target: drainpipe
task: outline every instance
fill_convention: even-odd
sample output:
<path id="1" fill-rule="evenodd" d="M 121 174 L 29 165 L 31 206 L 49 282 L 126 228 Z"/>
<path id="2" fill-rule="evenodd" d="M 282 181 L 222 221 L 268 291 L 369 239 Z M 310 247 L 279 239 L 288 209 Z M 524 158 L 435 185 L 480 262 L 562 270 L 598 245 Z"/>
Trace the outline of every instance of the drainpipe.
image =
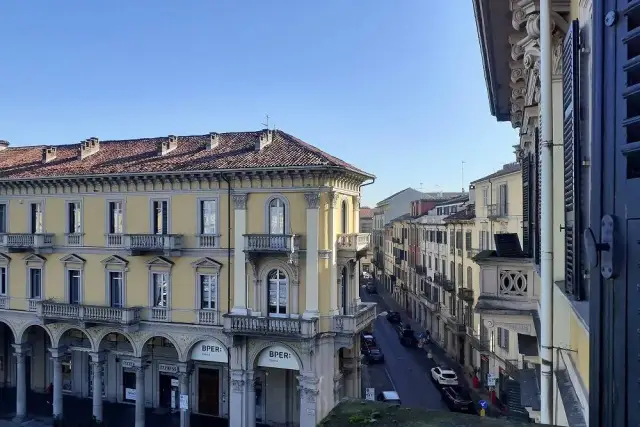
<path id="1" fill-rule="evenodd" d="M 231 182 L 229 178 L 222 174 L 222 179 L 227 183 L 227 194 L 228 198 L 227 203 L 227 218 L 228 222 L 227 235 L 227 265 L 228 269 L 227 276 L 228 312 L 229 314 L 231 310 L 231 236 L 232 229 L 231 224 Z M 227 415 L 230 419 L 231 404 L 230 406 L 230 396 L 232 376 L 231 373 L 231 348 L 227 348 L 227 359 L 228 357 L 227 366 L 228 380 L 226 393 L 227 411 Z M 233 347 L 233 341 L 231 345 Z"/>
<path id="2" fill-rule="evenodd" d="M 553 424 L 552 417 L 553 409 L 553 288 L 553 151 L 552 76 L 551 15 L 551 0 L 540 0 L 540 33 L 541 69 L 540 77 L 541 89 L 541 152 L 541 298 L 541 423 Z"/>

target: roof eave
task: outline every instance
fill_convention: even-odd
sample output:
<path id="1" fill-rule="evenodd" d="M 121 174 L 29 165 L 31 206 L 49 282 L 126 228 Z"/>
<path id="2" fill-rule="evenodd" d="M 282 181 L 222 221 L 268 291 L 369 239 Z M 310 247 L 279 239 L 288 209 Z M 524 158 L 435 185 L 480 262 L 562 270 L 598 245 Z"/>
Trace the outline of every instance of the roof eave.
<path id="1" fill-rule="evenodd" d="M 508 82 L 504 78 L 510 76 L 509 64 L 510 52 L 508 48 L 508 38 L 496 34 L 496 29 L 509 30 L 504 28 L 505 23 L 510 26 L 510 16 L 509 3 L 505 1 L 485 0 L 473 0 L 474 12 L 481 52 L 486 85 L 488 93 L 490 112 L 499 121 L 511 121 L 510 104 L 510 90 Z M 504 8 L 507 13 L 503 16 L 498 16 Z M 497 46 L 497 42 L 504 46 Z"/>

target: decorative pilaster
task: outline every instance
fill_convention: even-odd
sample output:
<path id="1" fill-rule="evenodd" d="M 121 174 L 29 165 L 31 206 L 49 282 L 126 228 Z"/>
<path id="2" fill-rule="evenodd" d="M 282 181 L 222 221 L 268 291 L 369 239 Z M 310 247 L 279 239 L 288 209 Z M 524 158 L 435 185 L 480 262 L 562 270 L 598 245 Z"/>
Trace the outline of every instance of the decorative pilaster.
<path id="1" fill-rule="evenodd" d="M 246 211 L 248 194 L 235 194 L 232 196 L 234 205 L 234 288 L 233 305 L 231 312 L 235 314 L 246 315 L 247 311 L 246 300 L 247 302 L 246 279 L 246 261 L 244 249 L 246 229 Z"/>
<path id="2" fill-rule="evenodd" d="M 184 395 L 186 396 L 187 404 L 187 408 L 183 409 L 182 407 L 180 410 L 180 427 L 190 427 L 191 405 L 192 405 L 190 391 L 190 381 L 193 370 L 192 366 L 187 363 L 178 365 L 179 371 L 178 376 L 179 380 L 180 392 L 180 399 L 182 400 Z"/>
<path id="3" fill-rule="evenodd" d="M 329 199 L 328 207 L 330 246 L 329 265 L 331 277 L 330 281 L 333 285 L 330 286 L 330 305 L 329 309 L 331 314 L 338 314 L 338 295 L 339 285 L 336 286 L 338 275 L 336 262 L 337 258 L 336 247 L 337 238 L 336 233 L 336 227 L 335 210 L 339 196 L 336 192 L 332 192 L 328 193 L 328 201 Z"/>
<path id="4" fill-rule="evenodd" d="M 360 220 L 360 209 L 361 197 L 362 196 L 358 195 L 354 197 L 354 230 L 355 234 L 360 232 L 359 226 Z"/>
<path id="5" fill-rule="evenodd" d="M 244 370 L 238 369 L 232 369 L 230 373 L 231 375 L 230 391 L 229 410 L 229 427 L 245 427 L 245 423 L 243 419 L 245 416 L 247 408 L 246 395 L 246 375 Z"/>
<path id="6" fill-rule="evenodd" d="M 306 319 L 319 316 L 319 266 L 318 261 L 319 239 L 319 212 L 320 192 L 305 193 L 305 198 L 307 203 L 306 218 L 306 240 L 307 238 L 305 289 L 305 311 L 303 315 Z"/>
<path id="7" fill-rule="evenodd" d="M 136 375 L 136 390 L 135 413 L 135 427 L 145 427 L 145 371 L 147 367 L 147 362 L 143 359 L 137 359 L 134 368 Z"/>
<path id="8" fill-rule="evenodd" d="M 91 359 L 90 364 L 92 368 L 92 401 L 93 415 L 97 421 L 103 421 L 103 382 L 102 378 L 103 374 L 103 370 L 104 358 L 102 353 L 88 353 Z"/>
<path id="9" fill-rule="evenodd" d="M 62 389 L 63 385 L 62 376 L 62 357 L 64 357 L 64 352 L 56 348 L 50 348 L 49 350 L 53 364 L 53 400 L 52 404 L 53 408 L 53 417 L 56 418 L 61 419 L 63 415 L 63 398 Z"/>
<path id="10" fill-rule="evenodd" d="M 27 394 L 26 373 L 26 369 L 25 365 L 26 361 L 26 355 L 28 351 L 28 346 L 25 344 L 13 344 L 14 351 L 14 355 L 16 359 L 16 414 L 13 421 L 18 424 L 23 422 L 26 417 L 26 400 Z"/>
<path id="11" fill-rule="evenodd" d="M 254 371 L 246 371 L 247 393 L 247 420 L 246 427 L 255 427 L 256 423 L 256 416 L 255 412 L 256 406 L 256 399 Z"/>
<path id="12" fill-rule="evenodd" d="M 298 388 L 300 392 L 300 427 L 315 427 L 317 424 L 317 397 L 319 393 L 319 379 L 312 376 L 301 375 L 297 377 L 299 384 Z"/>

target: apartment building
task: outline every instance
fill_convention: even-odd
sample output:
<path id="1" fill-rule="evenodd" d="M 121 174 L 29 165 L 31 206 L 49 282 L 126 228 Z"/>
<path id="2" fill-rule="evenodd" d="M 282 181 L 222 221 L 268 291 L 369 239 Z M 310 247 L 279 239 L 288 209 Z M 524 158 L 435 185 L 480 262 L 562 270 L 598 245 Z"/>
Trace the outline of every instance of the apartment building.
<path id="1" fill-rule="evenodd" d="M 592 30 L 605 21 L 604 14 L 598 23 L 592 19 L 592 1 L 549 1 L 551 10 L 543 14 L 538 1 L 498 2 L 490 0 L 474 0 L 475 15 L 488 90 L 490 111 L 500 121 L 510 122 L 520 133 L 515 155 L 522 168 L 522 230 L 517 239 L 507 233 L 495 240 L 496 245 L 476 257 L 481 269 L 478 310 L 482 312 L 483 322 L 500 342 L 495 354 L 501 358 L 513 358 L 490 368 L 492 374 L 500 377 L 499 383 L 522 397 L 534 394 L 535 398 L 520 399 L 530 418 L 554 425 L 587 426 L 590 393 L 589 354 L 590 333 L 588 307 L 592 286 L 610 278 L 607 272 L 588 271 L 595 266 L 581 261 L 583 224 L 592 224 L 593 230 L 600 230 L 600 218 L 592 218 L 588 206 L 593 197 L 601 197 L 597 186 L 591 187 L 591 178 L 601 170 L 591 170 L 592 159 L 590 155 L 591 114 Z M 600 123 L 618 123 L 609 116 Z M 611 54 L 611 65 L 622 56 Z M 486 213 L 498 212 L 500 208 L 487 208 Z M 615 16 L 615 5 L 606 11 Z M 594 401 L 601 402 L 610 398 L 600 396 Z M 624 425 L 626 421 L 618 420 L 611 425 Z M 626 393 L 613 399 L 625 401 Z M 592 408 L 598 419 L 600 409 Z M 624 217 L 630 217 L 626 206 Z M 490 199 L 484 206 L 495 204 Z M 622 88 L 611 93 L 622 93 Z"/>
<path id="2" fill-rule="evenodd" d="M 373 209 L 366 207 L 361 207 L 359 211 L 360 216 L 359 221 L 360 232 L 371 235 L 373 230 L 373 224 L 374 220 Z M 361 268 L 363 272 L 373 272 L 373 251 L 369 251 L 366 256 L 360 260 Z"/>
<path id="3" fill-rule="evenodd" d="M 103 402 L 135 406 L 135 427 L 145 426 L 145 408 L 170 411 L 180 408 L 180 426 L 188 426 L 192 416 L 228 418 L 230 426 L 246 427 L 263 422 L 314 427 L 343 396 L 360 396 L 359 332 L 375 318 L 375 305 L 359 302 L 359 261 L 370 249 L 370 234 L 359 233 L 359 187 L 374 177 L 279 130 L 107 141 L 92 138 L 75 145 L 12 147 L 0 142 L 0 345 L 2 386 L 15 389 L 15 417 L 22 420 L 29 412 L 28 394 L 42 392 L 53 382 L 53 414 L 62 418 L 62 399 L 75 398 L 78 405 L 89 405 L 98 421 L 103 419 Z"/>

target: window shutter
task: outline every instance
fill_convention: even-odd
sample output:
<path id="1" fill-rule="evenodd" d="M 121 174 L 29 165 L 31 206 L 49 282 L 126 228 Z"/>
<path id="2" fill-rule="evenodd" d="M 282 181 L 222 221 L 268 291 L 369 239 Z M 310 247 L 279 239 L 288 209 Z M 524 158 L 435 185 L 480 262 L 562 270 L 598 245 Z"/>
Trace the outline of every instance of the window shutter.
<path id="1" fill-rule="evenodd" d="M 531 180 L 531 153 L 522 159 L 522 168 L 523 202 L 523 250 L 526 255 L 530 257 L 532 255 L 531 240 L 530 232 L 531 233 L 532 218 L 531 215 L 532 214 L 531 203 L 531 191 L 532 189 L 530 184 Z"/>
<path id="2" fill-rule="evenodd" d="M 564 159 L 564 197 L 565 231 L 565 283 L 566 291 L 580 299 L 579 284 L 581 274 L 580 249 L 580 235 L 581 231 L 580 216 L 580 167 L 581 157 L 580 153 L 579 116 L 579 71 L 580 67 L 579 38 L 579 29 L 578 20 L 573 20 L 564 39 L 563 52 L 563 102 L 564 118 L 563 125 Z"/>
<path id="3" fill-rule="evenodd" d="M 68 203 L 68 232 L 70 233 L 74 233 L 75 231 L 75 209 L 74 211 L 75 204 L 73 203 Z"/>
<path id="4" fill-rule="evenodd" d="M 168 233 L 168 202 L 166 201 L 162 201 L 162 230 L 161 230 L 163 235 L 169 234 Z"/>
<path id="5" fill-rule="evenodd" d="M 536 183 L 534 195 L 535 197 L 535 204 L 534 235 L 535 240 L 534 255 L 535 263 L 540 266 L 541 256 L 541 232 L 540 228 L 541 218 L 541 178 L 540 155 L 539 132 L 539 128 L 536 128 L 535 133 L 535 141 L 534 145 L 535 157 L 534 159 L 536 175 Z"/>

